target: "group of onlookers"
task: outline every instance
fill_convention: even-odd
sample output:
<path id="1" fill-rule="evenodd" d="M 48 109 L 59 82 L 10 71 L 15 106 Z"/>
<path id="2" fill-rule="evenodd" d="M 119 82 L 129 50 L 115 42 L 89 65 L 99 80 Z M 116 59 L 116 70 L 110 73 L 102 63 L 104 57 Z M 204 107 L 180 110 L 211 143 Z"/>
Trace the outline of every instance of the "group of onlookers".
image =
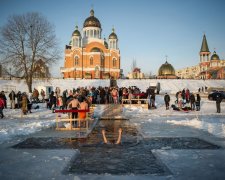
<path id="1" fill-rule="evenodd" d="M 33 92 L 29 95 L 25 92 L 21 93 L 19 90 L 16 94 L 13 90 L 8 95 L 10 102 L 10 108 L 13 109 L 17 108 L 21 108 L 24 115 L 31 111 L 32 102 L 47 102 L 47 108 L 51 109 L 54 113 L 55 108 L 62 109 L 87 109 L 92 104 L 105 104 L 112 103 L 117 104 L 122 103 L 122 99 L 127 99 L 123 103 L 134 103 L 139 101 L 131 101 L 137 98 L 144 99 L 148 99 L 149 109 L 156 108 L 155 103 L 155 90 L 149 87 L 145 92 L 141 92 L 139 88 L 135 86 L 132 86 L 127 88 L 125 87 L 120 88 L 116 87 L 93 87 L 89 88 L 85 87 L 74 88 L 71 90 L 67 90 L 67 89 L 63 91 L 58 87 L 53 91 L 49 94 L 49 97 L 47 97 L 45 92 L 42 88 L 40 92 L 34 88 Z M 188 108 L 189 110 L 193 110 L 200 111 L 201 98 L 199 94 L 190 93 L 189 89 L 184 89 L 176 93 L 176 99 L 175 104 L 178 109 Z M 3 108 L 7 108 L 7 98 L 3 90 L 0 94 L 0 114 L 3 118 Z M 166 108 L 168 111 L 170 104 L 170 96 L 166 93 L 164 97 Z M 217 105 L 217 112 L 220 112 L 220 103 L 222 100 L 218 96 Z M 77 118 L 77 113 L 73 113 L 73 117 Z M 41 99 L 38 98 L 41 94 Z"/>
<path id="2" fill-rule="evenodd" d="M 189 89 L 183 89 L 182 91 L 178 91 L 176 94 L 176 98 L 175 105 L 173 104 L 172 106 L 174 110 L 185 110 L 185 111 L 189 110 L 193 110 L 200 111 L 201 99 L 201 98 L 198 92 L 195 97 L 195 94 L 190 92 Z M 216 101 L 217 114 L 218 113 L 222 112 L 221 111 L 220 103 L 222 102 L 222 98 L 220 94 L 217 94 Z M 167 110 L 169 109 L 170 97 L 166 92 L 164 98 L 166 109 Z"/>
<path id="3" fill-rule="evenodd" d="M 19 90 L 18 93 L 16 93 L 12 90 L 9 94 L 10 106 L 11 109 L 21 108 L 23 114 L 27 114 L 29 111 L 31 114 L 31 108 L 32 104 L 31 104 L 27 94 L 26 92 L 21 93 Z M 3 112 L 4 107 L 6 110 L 7 106 L 7 98 L 4 91 L 1 91 L 0 94 L 0 114 L 2 118 L 4 117 Z"/>
<path id="4" fill-rule="evenodd" d="M 201 98 L 199 94 L 197 94 L 195 98 L 195 95 L 195 94 L 189 91 L 189 89 L 183 89 L 182 91 L 178 91 L 175 96 L 176 96 L 175 105 L 173 104 L 172 106 L 174 110 L 193 110 L 200 111 L 200 106 Z M 170 98 L 169 94 L 166 93 L 164 97 L 165 104 L 166 106 L 166 110 L 170 109 L 169 108 Z"/>

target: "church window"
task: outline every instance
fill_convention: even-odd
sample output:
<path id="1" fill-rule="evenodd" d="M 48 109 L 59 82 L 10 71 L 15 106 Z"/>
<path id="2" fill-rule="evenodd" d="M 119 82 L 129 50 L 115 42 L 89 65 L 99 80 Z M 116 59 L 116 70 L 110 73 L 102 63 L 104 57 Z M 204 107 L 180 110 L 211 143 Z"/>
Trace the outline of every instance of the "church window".
<path id="1" fill-rule="evenodd" d="M 104 66 L 104 56 L 101 56 L 101 66 Z"/>
<path id="2" fill-rule="evenodd" d="M 78 47 L 79 46 L 77 37 L 75 40 L 75 47 Z"/>
<path id="3" fill-rule="evenodd" d="M 90 57 L 90 65 L 93 65 L 93 57 Z"/>
<path id="4" fill-rule="evenodd" d="M 113 58 L 113 67 L 116 67 L 116 58 Z"/>
<path id="5" fill-rule="evenodd" d="M 115 49 L 115 41 L 113 41 L 113 49 Z"/>
<path id="6" fill-rule="evenodd" d="M 79 65 L 79 60 L 78 56 L 75 56 L 75 65 Z"/>
<path id="7" fill-rule="evenodd" d="M 97 29 L 97 38 L 99 38 L 99 31 Z"/>

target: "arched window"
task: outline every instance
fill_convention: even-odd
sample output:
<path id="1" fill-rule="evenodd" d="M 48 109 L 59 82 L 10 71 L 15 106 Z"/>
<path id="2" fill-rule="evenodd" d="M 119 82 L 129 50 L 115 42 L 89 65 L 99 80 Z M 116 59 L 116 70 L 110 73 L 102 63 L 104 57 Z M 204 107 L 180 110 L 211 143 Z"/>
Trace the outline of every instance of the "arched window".
<path id="1" fill-rule="evenodd" d="M 75 56 L 75 65 L 74 63 L 75 67 L 77 65 L 79 65 L 79 60 L 78 56 Z"/>
<path id="2" fill-rule="evenodd" d="M 90 65 L 93 65 L 93 57 L 90 57 Z"/>
<path id="3" fill-rule="evenodd" d="M 79 46 L 79 42 L 78 44 L 79 40 L 77 37 L 75 40 L 75 47 L 78 47 Z"/>
<path id="4" fill-rule="evenodd" d="M 113 67 L 116 67 L 116 58 L 113 58 Z"/>
<path id="5" fill-rule="evenodd" d="M 113 49 L 117 48 L 115 47 L 116 45 L 115 46 L 115 41 L 113 41 Z"/>
<path id="6" fill-rule="evenodd" d="M 100 56 L 101 60 L 101 63 L 100 61 L 102 67 L 103 65 L 104 67 L 104 58 L 105 60 L 104 55 L 105 54 L 101 53 L 101 58 Z"/>
<path id="7" fill-rule="evenodd" d="M 97 29 L 97 38 L 99 38 L 99 31 Z"/>

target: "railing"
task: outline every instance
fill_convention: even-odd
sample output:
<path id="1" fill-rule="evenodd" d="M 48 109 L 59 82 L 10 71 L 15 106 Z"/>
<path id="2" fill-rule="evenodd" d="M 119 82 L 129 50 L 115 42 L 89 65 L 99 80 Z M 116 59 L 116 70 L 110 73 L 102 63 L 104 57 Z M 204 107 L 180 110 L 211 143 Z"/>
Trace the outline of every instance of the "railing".
<path id="1" fill-rule="evenodd" d="M 94 109 L 93 107 L 89 107 L 91 108 L 87 110 L 55 110 L 56 116 L 56 130 L 73 130 L 86 131 L 88 130 L 90 126 L 93 121 L 92 114 L 93 116 Z M 72 113 L 77 112 L 79 117 L 79 114 L 79 113 L 84 112 L 86 113 L 86 118 L 84 119 L 79 118 L 72 119 Z M 62 118 L 62 113 L 69 113 L 68 116 L 68 118 Z M 73 125 L 76 124 L 76 126 Z M 62 123 L 61 125 L 59 124 Z M 64 125 L 63 123 L 64 121 Z"/>
<path id="2" fill-rule="evenodd" d="M 131 105 L 133 106 L 142 107 L 146 109 L 148 109 L 148 99 L 145 99 L 139 98 L 143 95 L 139 94 L 141 95 L 134 94 L 134 96 L 138 97 L 136 98 L 127 98 L 129 99 L 122 98 L 122 99 L 121 101 L 123 106 L 130 105 L 131 107 Z"/>

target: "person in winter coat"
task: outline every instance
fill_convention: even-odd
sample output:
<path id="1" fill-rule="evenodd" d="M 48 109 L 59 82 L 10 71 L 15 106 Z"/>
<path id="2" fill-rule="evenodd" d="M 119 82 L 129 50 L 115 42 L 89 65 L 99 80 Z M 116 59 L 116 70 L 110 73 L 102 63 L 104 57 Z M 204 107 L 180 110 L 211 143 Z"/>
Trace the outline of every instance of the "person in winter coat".
<path id="1" fill-rule="evenodd" d="M 177 98 L 178 104 L 178 108 L 181 109 L 182 109 L 183 102 L 182 99 L 182 95 L 181 90 L 178 94 Z"/>
<path id="2" fill-rule="evenodd" d="M 21 108 L 22 96 L 21 92 L 19 90 L 16 96 L 17 98 L 17 108 Z"/>
<path id="3" fill-rule="evenodd" d="M 63 105 L 63 109 L 66 109 L 67 105 L 66 106 L 67 96 L 68 93 L 67 89 L 63 91 L 63 97 L 62 95 Z"/>
<path id="4" fill-rule="evenodd" d="M 62 96 L 60 96 L 58 98 L 57 105 L 61 111 L 62 108 L 63 110 L 63 101 Z"/>
<path id="5" fill-rule="evenodd" d="M 1 91 L 1 97 L 3 98 L 4 102 L 4 108 L 7 109 L 7 99 L 5 95 L 4 91 Z"/>
<path id="6" fill-rule="evenodd" d="M 166 106 L 166 110 L 170 109 L 169 108 L 170 96 L 166 93 L 164 97 L 165 104 Z"/>
<path id="7" fill-rule="evenodd" d="M 189 89 L 186 89 L 185 95 L 186 101 L 186 103 L 189 103 L 190 96 L 190 92 Z"/>
<path id="8" fill-rule="evenodd" d="M 14 91 L 12 90 L 9 95 L 10 101 L 10 103 L 11 109 L 15 109 L 15 101 L 16 95 Z"/>
<path id="9" fill-rule="evenodd" d="M 200 104 L 201 98 L 199 94 L 197 94 L 196 101 L 196 111 L 200 111 Z"/>
<path id="10" fill-rule="evenodd" d="M 155 93 L 153 93 L 150 98 L 150 108 L 156 108 L 155 103 Z"/>
<path id="11" fill-rule="evenodd" d="M 3 118 L 4 116 L 3 112 L 4 106 L 4 100 L 2 96 L 2 94 L 0 94 L 0 117 Z"/>
<path id="12" fill-rule="evenodd" d="M 23 114 L 26 115 L 27 113 L 28 109 L 27 106 L 28 108 L 28 103 L 27 102 L 28 98 L 25 92 L 24 94 L 23 92 L 22 97 L 22 104 L 21 109 Z"/>
<path id="13" fill-rule="evenodd" d="M 191 93 L 190 98 L 191 110 L 195 110 L 195 97 L 193 93 Z"/>
<path id="14" fill-rule="evenodd" d="M 34 88 L 32 95 L 32 97 L 35 102 L 39 102 L 39 94 L 38 90 Z"/>
<path id="15" fill-rule="evenodd" d="M 45 92 L 42 88 L 41 91 L 42 102 L 45 102 Z"/>
<path id="16" fill-rule="evenodd" d="M 220 113 L 221 111 L 220 103 L 222 102 L 222 97 L 220 93 L 217 93 L 216 98 L 216 103 L 217 113 Z"/>
<path id="17" fill-rule="evenodd" d="M 50 109 L 52 109 L 53 114 L 54 112 L 54 111 L 57 105 L 57 102 L 56 93 L 53 92 L 53 94 L 50 99 L 50 105 L 51 105 Z"/>
<path id="18" fill-rule="evenodd" d="M 116 88 L 113 88 L 112 93 L 111 91 L 111 96 L 112 94 L 114 104 L 117 104 L 118 102 L 118 92 Z"/>

